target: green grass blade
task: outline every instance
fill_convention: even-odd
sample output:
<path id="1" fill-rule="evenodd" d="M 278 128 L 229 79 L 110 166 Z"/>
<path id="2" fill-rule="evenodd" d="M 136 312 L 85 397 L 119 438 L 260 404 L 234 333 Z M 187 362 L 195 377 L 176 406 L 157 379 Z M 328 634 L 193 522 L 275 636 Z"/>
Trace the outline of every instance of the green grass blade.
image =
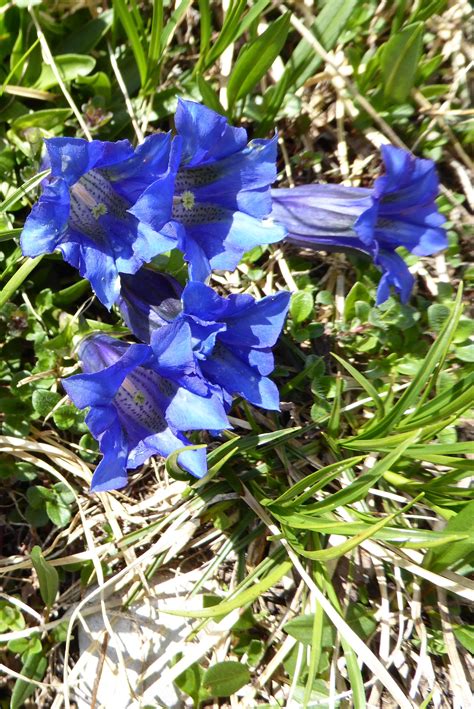
<path id="1" fill-rule="evenodd" d="M 216 605 L 209 608 L 186 611 L 187 610 L 169 609 L 163 610 L 165 613 L 182 617 L 199 618 L 213 618 L 226 615 L 232 611 L 253 602 L 257 598 L 281 580 L 292 568 L 292 561 L 285 560 L 272 568 L 260 581 L 254 582 L 252 586 L 246 589 L 230 600 L 224 601 Z"/>
<path id="2" fill-rule="evenodd" d="M 457 295 L 452 315 L 446 322 L 438 337 L 431 347 L 422 366 L 410 385 L 405 391 L 397 402 L 381 421 L 367 428 L 361 435 L 357 436 L 357 440 L 363 440 L 383 434 L 392 429 L 402 418 L 407 409 L 414 407 L 418 397 L 428 383 L 436 369 L 444 360 L 448 351 L 462 312 L 462 286 L 460 286 Z"/>
<path id="3" fill-rule="evenodd" d="M 283 493 L 276 499 L 267 504 L 271 507 L 280 505 L 289 502 L 293 505 L 296 501 L 300 503 L 307 499 L 324 485 L 342 472 L 352 467 L 363 460 L 365 456 L 355 456 L 342 461 L 338 461 L 322 468 L 307 476 L 302 480 L 296 483 L 290 488 Z"/>
<path id="4" fill-rule="evenodd" d="M 208 51 L 204 64 L 204 68 L 210 68 L 214 63 L 225 50 L 236 38 L 238 25 L 241 19 L 246 6 L 246 0 L 236 0 L 231 3 L 228 11 L 226 14 L 222 28 L 217 39 Z"/>
<path id="5" fill-rule="evenodd" d="M 148 48 L 147 67 L 147 74 L 149 78 L 152 75 L 156 69 L 156 65 L 161 55 L 161 40 L 163 29 L 163 0 L 153 0 L 153 10 L 151 32 L 150 40 Z"/>
<path id="6" fill-rule="evenodd" d="M 416 73 L 421 55 L 424 26 L 422 22 L 409 25 L 389 39 L 383 49 L 380 62 L 383 79 L 384 96 L 391 102 L 395 101 L 401 103 L 405 101 L 414 84 Z"/>
<path id="7" fill-rule="evenodd" d="M 40 41 L 38 38 L 34 42 L 15 64 L 3 82 L 2 86 L 0 88 L 0 96 L 2 96 L 4 92 L 6 87 L 10 82 L 15 75 L 18 69 L 22 67 L 25 62 L 30 55 L 38 45 Z"/>
<path id="8" fill-rule="evenodd" d="M 373 400 L 379 415 L 382 419 L 385 414 L 385 409 L 384 404 L 373 384 L 348 362 L 341 357 L 334 353 L 332 355 L 351 375 L 360 385 L 364 390 Z"/>
<path id="9" fill-rule="evenodd" d="M 144 86 L 147 75 L 147 61 L 145 52 L 141 41 L 140 36 L 133 13 L 129 11 L 125 0 L 113 0 L 113 4 L 114 10 L 122 25 L 129 41 L 136 62 L 140 77 L 141 85 Z"/>
<path id="10" fill-rule="evenodd" d="M 36 174 L 28 180 L 4 200 L 0 205 L 0 212 L 4 212 L 8 211 L 17 204 L 17 202 L 29 192 L 39 185 L 44 178 L 51 173 L 49 169 Z"/>
<path id="11" fill-rule="evenodd" d="M 177 7 L 171 15 L 163 30 L 161 45 L 163 51 L 169 45 L 173 38 L 176 30 L 179 25 L 185 17 L 188 9 L 192 2 L 192 0 L 183 0 Z"/>
<path id="12" fill-rule="evenodd" d="M 20 236 L 23 229 L 21 228 L 15 228 L 6 230 L 0 232 L 0 242 L 11 240 L 13 238 Z"/>
<path id="13" fill-rule="evenodd" d="M 199 67 L 207 53 L 209 47 L 212 31 L 212 22 L 210 4 L 210 0 L 198 0 L 200 19 L 200 52 Z"/>
<path id="14" fill-rule="evenodd" d="M 236 61 L 228 82 L 227 89 L 228 104 L 231 110 L 238 99 L 246 97 L 257 83 L 264 75 L 278 56 L 286 40 L 289 30 L 291 13 L 287 13 L 274 22 L 253 42 L 244 46 Z"/>
<path id="15" fill-rule="evenodd" d="M 9 301 L 24 281 L 34 269 L 38 263 L 42 260 L 43 255 L 41 255 L 32 259 L 27 258 L 6 284 L 0 292 L 0 307 L 3 307 L 4 304 Z"/>
<path id="16" fill-rule="evenodd" d="M 315 503 L 308 507 L 311 513 L 320 513 L 329 511 L 343 505 L 347 505 L 363 498 L 374 484 L 375 485 L 384 474 L 405 452 L 407 448 L 417 440 L 418 436 L 418 432 L 400 444 L 397 448 L 375 464 L 373 468 L 360 475 L 357 479 L 344 488 L 331 495 L 326 499 Z"/>

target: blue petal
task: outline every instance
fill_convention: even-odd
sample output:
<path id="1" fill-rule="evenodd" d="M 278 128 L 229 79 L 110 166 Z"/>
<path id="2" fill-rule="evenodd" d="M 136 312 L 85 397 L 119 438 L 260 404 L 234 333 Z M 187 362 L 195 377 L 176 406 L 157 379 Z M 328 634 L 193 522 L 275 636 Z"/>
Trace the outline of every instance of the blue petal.
<path id="1" fill-rule="evenodd" d="M 149 342 L 153 331 L 173 321 L 178 315 L 182 309 L 180 298 L 183 289 L 177 280 L 167 274 L 159 273 L 148 268 L 143 268 L 134 275 L 121 274 L 121 291 L 118 306 L 127 325 L 138 338 L 145 342 Z"/>
<path id="2" fill-rule="evenodd" d="M 245 130 L 241 128 L 234 128 L 229 125 L 226 118 L 200 104 L 190 101 L 179 99 L 175 117 L 175 123 L 177 130 L 183 141 L 183 162 L 188 166 L 200 165 L 224 158 L 244 148 L 247 142 L 247 135 Z"/>
<path id="3" fill-rule="evenodd" d="M 97 467 L 92 478 L 91 489 L 94 493 L 121 488 L 125 486 L 127 482 L 126 463 L 127 465 L 128 448 L 122 428 L 118 419 L 116 409 L 112 406 L 99 406 L 91 409 L 85 420 L 93 436 L 98 440 L 100 449 L 104 456 L 102 460 Z"/>
<path id="4" fill-rule="evenodd" d="M 194 476 L 198 478 L 202 478 L 206 474 L 208 469 L 207 464 L 207 457 L 205 449 L 199 449 L 192 451 L 185 451 L 178 456 L 178 464 Z"/>
<path id="5" fill-rule="evenodd" d="M 181 318 L 153 332 L 151 339 L 151 346 L 155 355 L 160 374 L 165 377 L 168 376 L 175 379 L 180 377 L 181 375 L 191 373 L 195 371 L 195 364 L 192 346 L 191 330 L 188 324 Z"/>
<path id="6" fill-rule="evenodd" d="M 201 363 L 203 373 L 214 383 L 220 386 L 230 394 L 237 394 L 245 398 L 251 403 L 269 410 L 279 410 L 279 396 L 277 387 L 271 380 L 263 376 L 236 356 L 226 347 L 221 346 L 211 356 Z"/>
<path id="7" fill-rule="evenodd" d="M 386 174 L 376 179 L 374 186 L 374 196 L 382 200 L 384 213 L 394 214 L 402 208 L 425 204 L 435 199 L 439 190 L 439 184 L 435 164 L 432 160 L 417 158 L 407 151 L 390 145 L 385 145 L 381 148 L 386 170 Z"/>
<path id="8" fill-rule="evenodd" d="M 149 261 L 158 253 L 163 253 L 173 247 L 174 243 L 144 224 L 140 224 L 131 216 L 127 219 L 119 219 L 107 213 L 99 218 L 101 232 L 91 235 L 79 232 L 69 227 L 64 233 L 63 241 L 57 245 L 66 261 L 78 269 L 82 276 L 89 280 L 96 295 L 105 306 L 110 308 L 120 295 L 120 283 L 119 272 L 132 274 L 139 270 L 145 261 Z"/>
<path id="9" fill-rule="evenodd" d="M 234 270 L 245 252 L 259 245 L 277 242 L 284 238 L 286 232 L 284 228 L 273 223 L 269 220 L 261 221 L 241 212 L 229 213 L 225 221 L 206 223 L 185 227 L 186 234 L 184 247 L 185 257 L 189 262 L 191 280 L 204 280 L 209 274 L 211 269 L 228 270 Z M 210 265 L 210 269 L 206 268 L 206 262 Z M 195 257 L 200 253 L 200 258 Z"/>
<path id="10" fill-rule="evenodd" d="M 88 406 L 105 406 L 109 405 L 126 377 L 133 369 L 149 360 L 151 355 L 151 348 L 146 345 L 137 344 L 130 346 L 116 362 L 100 371 L 75 375 L 61 381 L 68 395 L 78 408 L 84 408 Z"/>
<path id="11" fill-rule="evenodd" d="M 191 188 L 198 203 L 216 204 L 222 208 L 234 211 L 241 211 L 260 219 L 268 216 L 272 207 L 272 201 L 270 191 L 270 185 L 276 180 L 277 136 L 271 140 L 254 140 L 243 150 L 213 164 L 209 171 L 213 180 L 203 184 L 200 178 L 196 187 Z M 192 171 L 185 171 L 184 175 L 185 179 L 192 179 Z M 198 167 L 195 172 L 201 178 L 201 172 Z"/>
<path id="12" fill-rule="evenodd" d="M 227 300 L 218 295 L 213 289 L 201 282 L 191 282 L 186 285 L 182 295 L 183 311 L 198 318 L 217 321 L 224 318 L 228 307 Z M 246 304 L 251 304 L 255 300 L 249 295 L 243 295 Z"/>
<path id="13" fill-rule="evenodd" d="M 191 329 L 192 341 L 192 345 L 194 353 L 198 359 L 202 359 L 211 353 L 216 343 L 216 339 L 219 333 L 223 332 L 226 328 L 226 324 L 210 321 L 206 322 L 194 316 L 190 316 L 184 315 L 183 317 L 189 325 Z"/>
<path id="14" fill-rule="evenodd" d="M 383 219 L 383 227 L 377 225 L 375 231 L 375 235 L 382 247 L 387 247 L 392 250 L 401 245 L 414 254 L 420 256 L 427 256 L 446 248 L 448 244 L 446 231 L 441 228 L 432 228 L 424 224 L 419 224 L 399 219 Z"/>
<path id="15" fill-rule="evenodd" d="M 221 430 L 230 427 L 221 399 L 215 393 L 208 397 L 198 396 L 182 387 L 180 387 L 167 408 L 165 414 L 167 420 L 173 428 L 180 431 L 208 429 L 217 430 Z"/>
<path id="16" fill-rule="evenodd" d="M 94 291 L 101 302 L 109 309 L 119 297 L 120 289 L 120 279 L 114 256 L 104 249 L 99 251 L 96 243 L 89 240 L 84 235 L 68 230 L 68 241 L 61 243 L 58 247 L 66 261 L 79 270 L 81 276 L 89 280 Z"/>
<path id="17" fill-rule="evenodd" d="M 272 350 L 269 348 L 264 348 L 258 349 L 251 347 L 240 347 L 233 345 L 232 350 L 233 354 L 239 359 L 246 363 L 250 368 L 255 368 L 258 373 L 264 376 L 271 374 L 274 369 L 274 358 Z"/>
<path id="18" fill-rule="evenodd" d="M 123 140 L 115 142 L 98 141 L 98 140 L 89 141 L 79 138 L 61 138 L 46 139 L 46 147 L 48 152 L 53 177 L 62 177 L 70 187 L 79 180 L 81 176 L 94 168 L 105 168 L 133 157 L 133 148 L 128 140 Z"/>
<path id="19" fill-rule="evenodd" d="M 145 439 L 140 446 L 130 452 L 128 463 L 128 467 L 135 468 L 141 465 L 153 455 L 157 454 L 163 457 L 167 457 L 179 449 L 192 444 L 185 436 L 180 433 L 175 433 L 169 428 L 161 432 L 150 436 Z M 179 465 L 196 477 L 203 477 L 207 471 L 207 463 L 206 452 L 203 448 L 197 450 L 185 451 L 178 456 L 178 461 Z"/>
<path id="20" fill-rule="evenodd" d="M 375 200 L 372 205 L 368 208 L 359 216 L 354 225 L 354 229 L 362 242 L 369 248 L 374 246 L 375 240 L 375 231 L 379 216 L 379 209 L 378 204 Z"/>
<path id="21" fill-rule="evenodd" d="M 383 275 L 379 284 L 377 292 L 377 305 L 387 300 L 390 295 L 390 290 L 392 286 L 400 295 L 402 302 L 407 302 L 410 296 L 414 282 L 414 278 L 410 273 L 406 264 L 402 258 L 396 253 L 382 250 L 378 255 L 376 263 L 383 271 Z"/>
<path id="22" fill-rule="evenodd" d="M 70 204 L 68 187 L 62 179 L 55 179 L 45 186 L 43 192 L 38 201 L 33 207 L 31 212 L 26 221 L 21 236 L 21 246 L 23 255 L 33 257 L 46 253 L 52 253 L 57 247 L 67 226 Z"/>
<path id="23" fill-rule="evenodd" d="M 164 174 L 150 184 L 140 195 L 135 203 L 128 211 L 140 221 L 148 225 L 158 232 L 170 221 L 171 217 L 175 187 L 176 174 L 181 155 L 181 144 L 179 138 L 175 138 L 172 143 L 168 169 Z M 169 239 L 175 242 L 171 233 L 167 235 Z M 175 243 L 170 248 L 177 245 Z"/>
<path id="24" fill-rule="evenodd" d="M 212 289 L 204 284 L 197 282 L 190 282 L 186 287 L 182 295 L 184 313 L 192 315 L 203 320 L 224 321 L 228 326 L 219 333 L 219 340 L 236 346 L 253 347 L 270 347 L 274 345 L 279 336 L 288 310 L 291 294 L 283 291 L 258 301 L 248 294 L 231 295 L 226 298 L 222 298 Z"/>
<path id="25" fill-rule="evenodd" d="M 353 225 L 360 213 L 372 205 L 371 190 L 330 184 L 310 184 L 289 189 L 283 188 L 271 189 L 273 207 L 271 217 L 274 221 L 283 225 L 292 237 L 305 236 L 313 238 L 317 241 L 320 237 L 333 238 L 354 236 Z"/>
<path id="26" fill-rule="evenodd" d="M 150 183 L 162 176 L 168 171 L 171 142 L 171 134 L 160 134 L 156 133 L 147 137 L 144 142 L 135 149 L 134 155 L 124 162 L 107 168 L 107 176 L 113 183 L 115 190 L 131 203 L 136 201 Z"/>
<path id="27" fill-rule="evenodd" d="M 228 296 L 229 306 L 226 318 L 227 330 L 218 336 L 221 341 L 233 346 L 243 346 L 265 348 L 272 347 L 276 342 L 281 332 L 288 310 L 291 293 L 282 291 L 274 295 L 267 296 L 248 307 L 242 309 L 233 307 L 239 296 Z"/>

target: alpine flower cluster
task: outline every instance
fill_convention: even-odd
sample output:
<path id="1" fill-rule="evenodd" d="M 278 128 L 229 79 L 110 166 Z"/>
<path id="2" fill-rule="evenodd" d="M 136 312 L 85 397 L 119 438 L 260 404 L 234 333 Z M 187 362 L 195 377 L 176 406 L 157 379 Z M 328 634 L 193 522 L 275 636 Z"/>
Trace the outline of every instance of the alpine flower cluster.
<path id="1" fill-rule="evenodd" d="M 51 170 L 40 197 L 26 221 L 20 242 L 24 255 L 33 256 L 57 251 L 86 278 L 100 301 L 109 309 L 115 305 L 138 342 L 128 343 L 103 334 L 92 334 L 81 342 L 78 352 L 84 372 L 62 381 L 67 394 L 80 409 L 89 409 L 85 420 L 104 455 L 91 480 L 94 492 L 116 489 L 127 484 L 127 470 L 137 468 L 155 454 L 166 456 L 177 451 L 180 466 L 198 478 L 207 472 L 205 449 L 189 448 L 188 432 L 205 429 L 216 433 L 232 427 L 227 416 L 236 395 L 263 409 L 279 410 L 279 393 L 269 376 L 274 368 L 273 348 L 281 332 L 289 305 L 290 293 L 282 291 L 257 301 L 247 293 L 223 297 L 205 283 L 213 270 L 234 270 L 245 252 L 257 246 L 287 240 L 306 248 L 354 250 L 366 253 L 383 272 L 378 292 L 379 303 L 387 298 L 393 286 L 405 300 L 411 291 L 412 277 L 396 249 L 401 245 L 416 255 L 428 255 L 446 246 L 445 232 L 434 201 L 439 187 L 433 163 L 388 145 L 383 149 L 385 172 L 370 189 L 312 184 L 292 189 L 270 189 L 276 178 L 277 137 L 249 141 L 245 129 L 231 127 L 225 118 L 198 103 L 180 100 L 175 117 L 176 134 L 152 134 L 135 150 L 127 140 L 109 142 L 57 137 L 46 141 L 47 162 Z M 188 265 L 189 280 L 184 287 L 168 274 L 159 273 L 149 265 L 154 256 L 178 248 Z"/>

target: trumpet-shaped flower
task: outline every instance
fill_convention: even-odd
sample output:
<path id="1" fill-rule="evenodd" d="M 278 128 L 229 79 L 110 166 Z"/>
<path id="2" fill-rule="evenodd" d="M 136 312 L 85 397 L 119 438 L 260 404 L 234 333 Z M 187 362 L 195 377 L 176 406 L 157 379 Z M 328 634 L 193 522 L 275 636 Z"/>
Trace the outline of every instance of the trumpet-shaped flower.
<path id="1" fill-rule="evenodd" d="M 286 227 L 289 233 L 287 240 L 303 247 L 318 250 L 353 250 L 367 254 L 383 272 L 377 294 L 377 303 L 385 301 L 390 295 L 390 288 L 394 287 L 404 302 L 409 298 L 413 284 L 413 279 L 403 259 L 396 251 L 399 246 L 416 255 L 424 256 L 433 254 L 447 246 L 446 231 L 441 227 L 445 220 L 438 211 L 435 201 L 439 187 L 434 161 L 414 157 L 404 150 L 387 145 L 382 147 L 382 155 L 385 166 L 385 174 L 377 178 L 372 189 L 350 187 L 335 185 L 307 185 L 289 189 L 272 189 L 273 219 Z"/>
<path id="2" fill-rule="evenodd" d="M 171 216 L 173 195 L 168 173 L 171 136 L 162 134 L 149 136 L 135 151 L 127 139 L 113 143 L 94 140 L 90 142 L 77 138 L 55 138 L 45 141 L 52 175 L 46 182 L 42 194 L 27 219 L 21 237 L 21 245 L 24 255 L 32 257 L 59 250 L 67 262 L 79 269 L 81 275 L 88 279 L 101 302 L 109 308 L 119 295 L 119 272 L 133 273 L 156 255 L 174 247 L 174 241 L 165 234 L 154 230 L 145 219 L 141 220 L 132 214 L 131 208 L 150 184 L 160 185 L 163 223 Z"/>
<path id="3" fill-rule="evenodd" d="M 91 489 L 98 492 L 123 487 L 127 482 L 127 470 L 138 467 L 155 454 L 165 456 L 191 443 L 182 432 L 203 429 L 221 430 L 230 427 L 219 392 L 201 380 L 195 368 L 193 354 L 190 348 L 190 335 L 188 325 L 166 326 L 152 350 L 149 345 L 124 343 L 105 335 L 94 335 L 81 342 L 79 351 L 84 373 L 63 380 L 63 386 L 74 403 L 80 408 L 90 407 L 86 422 L 92 434 L 98 441 L 103 457 L 93 476 Z M 181 466 L 197 477 L 202 477 L 207 469 L 205 450 L 198 449 L 179 453 L 178 460 Z M 198 388 L 202 395 L 194 393 Z"/>
<path id="4" fill-rule="evenodd" d="M 213 269 L 234 269 L 244 253 L 258 245 L 276 242 L 284 237 L 285 229 L 268 218 L 271 211 L 270 185 L 276 178 L 277 139 L 256 139 L 249 142 L 245 129 L 231 127 L 225 118 L 208 108 L 193 102 L 179 100 L 175 118 L 177 136 L 173 142 L 171 161 L 172 168 L 168 176 L 167 186 L 172 183 L 173 203 L 171 218 L 164 220 L 168 205 L 168 190 L 163 190 L 163 184 L 154 183 L 146 190 L 130 211 L 140 220 L 175 242 L 189 263 L 191 280 L 204 280 Z"/>
<path id="5" fill-rule="evenodd" d="M 246 294 L 221 297 L 211 288 L 200 282 L 189 282 L 181 294 L 179 284 L 170 285 L 170 278 L 145 268 L 134 276 L 126 276 L 119 304 L 123 317 L 136 336 L 146 342 L 151 341 L 152 347 L 159 346 L 170 321 L 188 326 L 196 365 L 206 381 L 221 388 L 226 406 L 230 405 L 233 395 L 239 395 L 254 404 L 272 410 L 279 410 L 279 397 L 277 387 L 268 376 L 274 369 L 272 349 L 280 334 L 288 310 L 290 293 L 281 292 L 258 301 Z"/>

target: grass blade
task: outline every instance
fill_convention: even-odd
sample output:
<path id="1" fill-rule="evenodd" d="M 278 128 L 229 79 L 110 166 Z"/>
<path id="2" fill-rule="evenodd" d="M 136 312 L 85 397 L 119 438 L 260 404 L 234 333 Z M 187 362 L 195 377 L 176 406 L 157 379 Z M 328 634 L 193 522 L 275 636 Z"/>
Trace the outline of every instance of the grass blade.
<path id="1" fill-rule="evenodd" d="M 144 49 L 142 45 L 139 33 L 132 14 L 127 7 L 125 0 L 113 0 L 113 7 L 124 29 L 130 44 L 138 69 L 140 77 L 141 85 L 144 86 L 147 75 L 147 61 Z"/>

